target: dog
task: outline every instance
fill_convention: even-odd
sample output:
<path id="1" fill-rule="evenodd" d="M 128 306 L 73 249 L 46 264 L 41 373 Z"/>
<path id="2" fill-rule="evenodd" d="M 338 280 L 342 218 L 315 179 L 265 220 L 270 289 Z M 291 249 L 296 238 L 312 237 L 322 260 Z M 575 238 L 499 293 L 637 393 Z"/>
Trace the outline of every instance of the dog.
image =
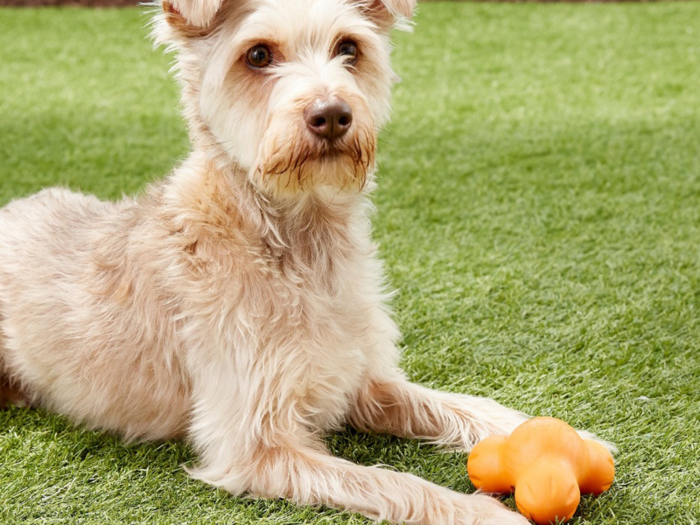
<path id="1" fill-rule="evenodd" d="M 355 464 L 329 455 L 320 436 L 349 424 L 359 430 L 421 439 L 466 452 L 483 437 L 511 432 L 528 417 L 488 399 L 438 392 L 410 383 L 399 368 L 398 329 L 392 319 L 382 266 L 371 238 L 371 192 L 374 187 L 377 133 L 389 118 L 391 89 L 396 77 L 390 65 L 390 30 L 409 28 L 416 0 L 169 0 L 158 5 L 153 24 L 154 41 L 173 50 L 191 144 L 190 156 L 163 181 L 150 186 L 141 197 L 114 203 L 56 188 L 9 204 L 0 211 L 0 394 L 7 401 L 44 406 L 88 427 L 118 433 L 128 440 L 187 440 L 199 456 L 198 465 L 188 471 L 194 477 L 238 495 L 288 499 L 298 504 L 338 507 L 388 522 L 433 525 L 522 525 L 528 521 L 486 494 L 460 494 L 405 473 Z"/>

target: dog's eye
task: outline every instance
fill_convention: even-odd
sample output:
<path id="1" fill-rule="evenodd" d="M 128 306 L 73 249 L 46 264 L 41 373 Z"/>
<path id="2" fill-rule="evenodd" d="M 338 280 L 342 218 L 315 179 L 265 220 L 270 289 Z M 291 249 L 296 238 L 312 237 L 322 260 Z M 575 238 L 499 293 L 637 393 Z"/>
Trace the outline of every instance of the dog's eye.
<path id="1" fill-rule="evenodd" d="M 339 43 L 336 47 L 335 56 L 342 56 L 346 57 L 345 62 L 346 64 L 353 65 L 357 62 L 359 53 L 357 45 L 354 41 L 350 40 L 344 40 Z"/>
<path id="2" fill-rule="evenodd" d="M 272 62 L 272 53 L 268 46 L 261 44 L 259 44 L 248 50 L 246 57 L 247 63 L 254 68 L 263 68 L 269 66 Z"/>

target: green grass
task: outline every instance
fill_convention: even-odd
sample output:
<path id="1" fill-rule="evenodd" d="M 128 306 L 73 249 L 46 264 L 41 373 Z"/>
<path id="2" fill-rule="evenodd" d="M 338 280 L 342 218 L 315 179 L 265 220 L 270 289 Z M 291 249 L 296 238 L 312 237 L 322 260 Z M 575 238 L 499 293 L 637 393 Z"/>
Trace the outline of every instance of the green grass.
<path id="1" fill-rule="evenodd" d="M 698 524 L 700 513 L 700 3 L 605 5 L 491 5 L 435 3 L 422 5 L 415 35 L 397 35 L 396 68 L 405 81 L 396 88 L 394 122 L 383 135 L 375 228 L 393 285 L 399 289 L 394 305 L 405 336 L 405 368 L 412 379 L 437 388 L 489 396 L 533 414 L 557 416 L 619 444 L 617 482 L 607 494 L 584 500 L 573 524 Z M 0 204 L 59 183 L 109 198 L 138 191 L 148 181 L 167 172 L 188 151 L 183 125 L 176 109 L 177 91 L 167 72 L 170 59 L 150 49 L 140 11 L 0 10 Z M 122 445 L 115 437 L 77 429 L 62 418 L 14 408 L 0 414 L 0 523 L 368 524 L 362 517 L 325 509 L 299 508 L 287 503 L 236 499 L 189 479 L 179 465 L 195 460 L 183 444 Z M 463 457 L 413 442 L 346 432 L 328 440 L 333 452 L 362 464 L 384 463 L 459 490 L 471 492 Z"/>

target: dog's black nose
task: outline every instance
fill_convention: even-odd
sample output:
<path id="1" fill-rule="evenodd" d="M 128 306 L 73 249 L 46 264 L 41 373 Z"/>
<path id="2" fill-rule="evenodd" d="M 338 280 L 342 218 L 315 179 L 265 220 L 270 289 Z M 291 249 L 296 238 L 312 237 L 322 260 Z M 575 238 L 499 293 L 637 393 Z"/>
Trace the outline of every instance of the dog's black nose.
<path id="1" fill-rule="evenodd" d="M 327 140 L 337 139 L 343 136 L 351 126 L 352 122 L 352 111 L 350 107 L 343 99 L 337 99 L 330 100 L 317 99 L 305 109 L 304 116 L 308 128 L 316 135 Z"/>

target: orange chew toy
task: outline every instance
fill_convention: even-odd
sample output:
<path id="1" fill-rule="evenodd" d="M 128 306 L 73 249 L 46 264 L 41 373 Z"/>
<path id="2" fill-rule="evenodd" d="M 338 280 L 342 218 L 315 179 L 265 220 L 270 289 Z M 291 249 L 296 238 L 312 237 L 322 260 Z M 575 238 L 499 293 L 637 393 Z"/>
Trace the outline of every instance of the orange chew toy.
<path id="1" fill-rule="evenodd" d="M 508 493 L 515 491 L 516 504 L 521 513 L 539 525 L 570 520 L 579 504 L 581 494 L 600 494 L 611 486 L 614 476 L 614 462 L 610 453 L 599 443 L 581 438 L 573 428 L 561 420 L 548 417 L 538 417 L 523 423 L 509 436 L 492 436 L 477 444 L 468 457 L 468 473 L 472 482 L 477 488 L 487 492 Z"/>

